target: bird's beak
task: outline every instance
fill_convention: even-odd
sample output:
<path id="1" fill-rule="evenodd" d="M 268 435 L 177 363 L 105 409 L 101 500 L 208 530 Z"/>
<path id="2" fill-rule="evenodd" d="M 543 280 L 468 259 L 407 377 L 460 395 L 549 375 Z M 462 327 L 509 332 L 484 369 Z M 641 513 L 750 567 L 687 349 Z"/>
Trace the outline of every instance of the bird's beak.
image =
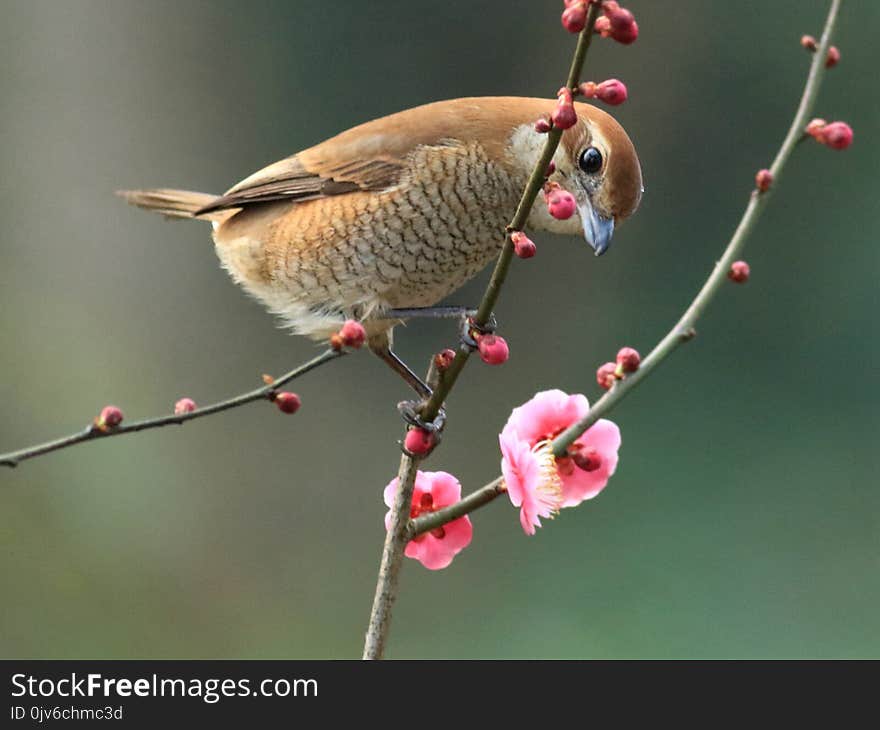
<path id="1" fill-rule="evenodd" d="M 596 256 L 600 256 L 606 252 L 610 245 L 614 229 L 614 219 L 601 216 L 595 210 L 588 200 L 584 203 L 579 205 L 579 213 L 582 220 L 585 239 L 594 250 Z"/>

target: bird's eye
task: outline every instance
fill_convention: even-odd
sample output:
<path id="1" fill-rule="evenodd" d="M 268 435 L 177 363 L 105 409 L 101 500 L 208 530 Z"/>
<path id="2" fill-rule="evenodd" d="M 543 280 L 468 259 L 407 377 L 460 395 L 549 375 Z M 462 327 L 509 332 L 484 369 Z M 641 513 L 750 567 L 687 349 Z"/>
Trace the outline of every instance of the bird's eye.
<path id="1" fill-rule="evenodd" d="M 589 147 L 580 155 L 579 164 L 580 169 L 589 174 L 594 174 L 601 169 L 603 160 L 601 152 L 596 147 Z"/>

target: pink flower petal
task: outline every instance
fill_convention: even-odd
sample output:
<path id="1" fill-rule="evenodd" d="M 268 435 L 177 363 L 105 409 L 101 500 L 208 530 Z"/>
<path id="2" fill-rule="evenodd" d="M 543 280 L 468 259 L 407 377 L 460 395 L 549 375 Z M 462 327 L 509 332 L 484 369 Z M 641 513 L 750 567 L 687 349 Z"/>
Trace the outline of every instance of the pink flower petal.
<path id="1" fill-rule="evenodd" d="M 573 507 L 588 499 L 591 499 L 601 492 L 616 469 L 618 461 L 618 452 L 621 442 L 620 431 L 616 424 L 606 419 L 600 419 L 578 439 L 576 443 L 586 448 L 594 448 L 602 459 L 602 465 L 594 471 L 589 472 L 576 468 L 569 475 L 562 475 L 563 507 Z"/>
<path id="2" fill-rule="evenodd" d="M 514 408 L 502 432 L 515 432 L 533 446 L 539 442 L 553 437 L 589 412 L 589 404 L 585 396 L 579 394 L 569 395 L 560 390 L 550 390 L 538 393 L 529 401 L 521 406 Z"/>

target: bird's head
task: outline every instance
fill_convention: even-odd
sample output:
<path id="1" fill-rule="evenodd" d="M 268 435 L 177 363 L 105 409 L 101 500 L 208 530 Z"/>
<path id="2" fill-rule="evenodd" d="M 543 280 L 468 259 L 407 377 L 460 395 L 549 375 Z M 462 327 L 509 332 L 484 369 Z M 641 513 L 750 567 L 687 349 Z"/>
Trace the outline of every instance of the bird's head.
<path id="1" fill-rule="evenodd" d="M 639 204 L 643 190 L 640 164 L 633 144 L 621 125 L 607 113 L 591 105 L 576 102 L 578 122 L 564 132 L 561 143 L 554 158 L 555 170 L 550 179 L 575 197 L 578 213 L 567 220 L 554 219 L 540 199 L 535 204 L 528 220 L 529 228 L 557 233 L 582 235 L 598 256 L 608 249 L 616 225 L 634 213 Z M 511 139 L 511 150 L 516 160 L 527 171 L 532 169 L 544 145 L 546 135 L 538 134 L 531 125 L 522 125 L 515 130 Z"/>

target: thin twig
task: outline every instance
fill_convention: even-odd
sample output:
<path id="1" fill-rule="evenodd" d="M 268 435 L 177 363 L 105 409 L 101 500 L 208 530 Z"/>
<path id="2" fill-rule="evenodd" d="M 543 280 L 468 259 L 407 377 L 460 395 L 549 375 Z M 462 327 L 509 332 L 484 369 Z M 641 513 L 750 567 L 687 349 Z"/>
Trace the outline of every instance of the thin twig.
<path id="1" fill-rule="evenodd" d="M 769 191 L 762 193 L 754 189 L 741 219 L 721 258 L 699 292 L 680 319 L 642 362 L 639 370 L 618 382 L 593 405 L 587 415 L 559 435 L 553 442 L 553 450 L 556 457 L 565 454 L 569 446 L 599 419 L 609 413 L 663 361 L 669 357 L 679 346 L 692 339 L 696 333 L 695 324 L 725 283 L 729 267 L 739 256 L 754 227 L 760 213 L 767 204 Z M 819 47 L 814 56 L 800 103 L 790 128 L 770 168 L 774 182 L 771 190 L 777 186 L 781 173 L 799 142 L 804 139 L 804 130 L 814 107 L 825 68 L 825 60 L 842 0 L 832 0 Z M 416 536 L 445 524 L 489 503 L 504 492 L 501 476 L 450 506 L 409 522 L 409 534 Z"/>
<path id="2" fill-rule="evenodd" d="M 86 442 L 171 425 L 177 425 L 199 418 L 238 407 L 257 400 L 268 399 L 283 385 L 344 354 L 343 350 L 329 349 L 321 354 L 262 387 L 214 404 L 186 413 L 169 415 L 133 422 L 110 429 L 102 430 L 92 425 L 81 431 L 58 439 L 5 454 L 0 454 L 0 466 L 15 467 L 21 462 L 48 453 Z"/>
<path id="3" fill-rule="evenodd" d="M 384 545 L 377 585 L 364 647 L 363 659 L 378 659 L 382 657 L 390 626 L 391 610 L 397 594 L 397 581 L 409 535 L 409 510 L 416 473 L 421 459 L 404 454 L 400 464 L 398 490 L 392 510 L 392 519 Z M 532 172 L 513 217 L 508 227 L 504 244 L 474 319 L 476 326 L 483 326 L 488 322 L 510 267 L 513 251 L 509 233 L 523 228 L 544 182 L 545 173 L 557 149 L 562 136 L 562 129 L 550 129 L 543 151 Z M 420 414 L 423 420 L 432 421 L 436 418 L 470 355 L 471 349 L 463 344 Z M 599 4 L 591 4 L 587 15 L 585 28 L 579 35 L 577 45 L 567 77 L 566 86 L 573 89 L 577 86 L 587 51 L 592 41 L 594 24 L 600 10 Z"/>

